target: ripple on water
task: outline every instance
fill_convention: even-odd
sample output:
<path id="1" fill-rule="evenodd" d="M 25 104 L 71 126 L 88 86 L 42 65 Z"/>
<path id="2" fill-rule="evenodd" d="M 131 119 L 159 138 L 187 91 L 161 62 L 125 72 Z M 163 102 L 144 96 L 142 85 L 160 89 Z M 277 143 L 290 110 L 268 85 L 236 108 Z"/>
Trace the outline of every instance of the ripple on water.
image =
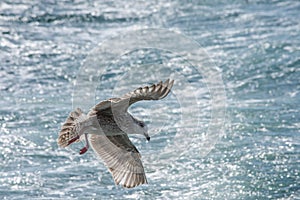
<path id="1" fill-rule="evenodd" d="M 299 129 L 299 79 L 300 75 L 299 48 L 299 1 L 226 1 L 222 3 L 216 1 L 204 2 L 135 2 L 107 1 L 99 3 L 79 0 L 75 2 L 33 2 L 20 0 L 19 2 L 1 1 L 0 6 L 0 57 L 1 61 L 0 74 L 0 196 L 4 199 L 73 199 L 77 198 L 136 199 L 192 198 L 201 199 L 300 199 L 299 186 L 299 160 L 300 150 Z M 132 140 L 141 153 L 149 184 L 130 190 L 125 190 L 115 186 L 110 174 L 102 163 L 96 161 L 92 151 L 82 156 L 78 155 L 81 143 L 66 149 L 58 149 L 56 142 L 57 133 L 61 124 L 72 108 L 72 85 L 82 61 L 93 48 L 99 43 L 113 35 L 124 31 L 153 25 L 175 29 L 200 43 L 221 70 L 226 88 L 227 103 L 226 134 L 206 157 L 200 154 L 206 149 L 195 142 L 185 145 L 184 154 L 175 153 L 166 147 L 175 147 L 175 136 L 180 127 L 176 124 L 183 109 L 176 102 L 176 97 L 171 95 L 167 109 L 162 102 L 156 106 L 162 109 L 163 114 L 146 103 L 132 108 L 132 112 L 146 121 L 155 133 L 149 143 L 140 138 L 133 137 Z M 196 88 L 199 99 L 199 108 L 202 112 L 198 115 L 200 132 L 205 132 L 210 122 L 210 95 L 201 77 L 190 72 L 188 68 L 180 68 L 191 80 L 192 88 Z M 121 67 L 116 70 L 107 72 L 108 78 L 97 88 L 95 100 L 102 100 L 102 93 L 110 91 L 113 81 L 122 72 Z M 191 117 L 185 125 L 187 137 L 177 138 L 178 142 L 185 144 L 186 138 L 201 140 L 198 133 L 193 130 L 195 119 Z M 142 62 L 160 61 L 149 52 Z M 149 78 L 151 69 L 139 77 Z M 118 63 L 131 64 L 136 61 L 124 62 L 121 57 Z M 192 109 L 192 103 L 185 109 Z M 159 132 L 156 125 L 162 128 Z M 135 59 L 139 52 L 135 52 Z"/>

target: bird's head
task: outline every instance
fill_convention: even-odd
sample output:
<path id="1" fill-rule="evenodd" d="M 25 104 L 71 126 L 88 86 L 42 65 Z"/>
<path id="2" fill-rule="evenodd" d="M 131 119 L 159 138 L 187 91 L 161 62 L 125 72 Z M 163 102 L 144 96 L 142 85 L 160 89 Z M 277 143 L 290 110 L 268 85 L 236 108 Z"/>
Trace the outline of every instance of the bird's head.
<path id="1" fill-rule="evenodd" d="M 148 129 L 146 124 L 142 121 L 132 117 L 134 122 L 134 134 L 141 134 L 145 136 L 148 141 L 150 141 L 150 136 L 148 134 Z"/>

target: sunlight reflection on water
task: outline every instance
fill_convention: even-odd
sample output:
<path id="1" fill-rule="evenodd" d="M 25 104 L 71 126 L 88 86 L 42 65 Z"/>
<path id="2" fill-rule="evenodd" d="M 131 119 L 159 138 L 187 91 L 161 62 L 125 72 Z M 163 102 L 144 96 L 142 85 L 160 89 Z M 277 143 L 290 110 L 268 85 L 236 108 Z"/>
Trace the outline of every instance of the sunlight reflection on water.
<path id="1" fill-rule="evenodd" d="M 0 52 L 0 58 L 3 62 L 0 68 L 0 162 L 0 199 L 68 199 L 85 198 L 122 199 L 126 198 L 159 199 L 171 198 L 228 199 L 300 199 L 299 188 L 299 166 L 300 144 L 299 135 L 299 63 L 299 2 L 294 1 L 274 2 L 247 1 L 203 2 L 142 2 L 148 5 L 135 2 L 107 2 L 99 3 L 82 1 L 57 3 L 45 2 L 18 2 L 2 1 L 0 5 Z M 72 109 L 71 100 L 73 85 L 83 60 L 98 44 L 102 43 L 113 35 L 121 35 L 126 30 L 135 30 L 151 26 L 168 28 L 181 32 L 200 43 L 221 71 L 227 99 L 227 109 L 224 134 L 207 156 L 204 148 L 193 142 L 182 143 L 189 150 L 182 155 L 164 151 L 164 147 L 174 145 L 174 141 L 181 143 L 181 137 L 176 138 L 182 105 L 177 102 L 175 94 L 171 94 L 166 100 L 157 103 L 156 107 L 146 102 L 131 108 L 131 112 L 159 130 L 153 134 L 152 142 L 146 143 L 141 138 L 132 137 L 132 140 L 141 153 L 149 184 L 130 190 L 125 190 L 115 186 L 109 173 L 101 162 L 96 161 L 92 151 L 83 156 L 77 154 L 82 144 L 76 144 L 66 149 L 59 149 L 56 143 L 57 135 L 61 124 Z M 154 60 L 158 65 L 172 67 L 187 75 L 191 91 L 196 90 L 197 100 L 184 104 L 188 110 L 193 109 L 193 102 L 197 102 L 200 113 L 190 118 L 198 122 L 200 133 L 204 133 L 209 127 L 212 111 L 210 94 L 203 78 L 204 73 L 194 73 L 191 67 L 182 67 L 182 61 L 174 60 L 168 64 L 168 55 L 158 51 L 158 55 L 164 55 L 166 60 L 159 61 L 154 52 L 144 50 L 139 52 L 131 52 L 130 56 L 135 56 L 147 64 L 148 71 L 144 74 L 132 72 L 125 75 L 118 90 L 113 91 L 114 85 L 113 77 L 122 73 L 122 62 L 125 67 L 140 66 L 142 63 L 126 62 L 126 56 L 118 60 L 120 68 L 114 69 L 110 75 L 98 81 L 102 84 L 96 86 L 94 98 L 87 103 L 86 110 L 98 101 L 124 92 L 129 84 L 134 88 L 142 83 L 149 84 L 166 77 L 170 71 L 156 71 L 163 76 L 149 75 L 156 66 L 148 62 Z M 199 134 L 193 129 L 194 121 L 186 121 L 182 138 L 196 138 L 199 142 L 204 134 Z M 175 89 L 176 93 L 185 92 L 184 86 L 177 85 Z M 189 99 L 193 99 L 190 93 L 184 93 Z M 203 149 L 206 156 L 200 156 Z M 175 43 L 180 41 L 168 41 Z"/>

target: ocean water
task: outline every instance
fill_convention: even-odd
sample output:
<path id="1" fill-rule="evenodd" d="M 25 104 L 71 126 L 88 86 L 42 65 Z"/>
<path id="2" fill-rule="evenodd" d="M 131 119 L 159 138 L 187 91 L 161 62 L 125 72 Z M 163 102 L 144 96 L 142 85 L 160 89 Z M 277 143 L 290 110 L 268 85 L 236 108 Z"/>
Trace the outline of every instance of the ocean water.
<path id="1" fill-rule="evenodd" d="M 86 1 L 82 0 L 68 1 L 50 1 L 2 0 L 0 6 L 0 199 L 300 199 L 300 35 L 300 2 L 291 0 L 281 1 L 166 1 Z M 148 124 L 151 141 L 147 142 L 143 137 L 132 136 L 131 140 L 140 151 L 149 183 L 133 189 L 126 189 L 115 185 L 111 176 L 101 161 L 96 160 L 92 150 L 81 156 L 78 152 L 83 145 L 79 143 L 65 149 L 58 148 L 56 141 L 60 127 L 69 113 L 78 106 L 87 112 L 89 107 L 101 100 L 126 93 L 140 86 L 164 80 L 170 77 L 176 80 L 171 94 L 163 100 L 155 102 L 140 102 L 133 106 L 129 111 Z M 193 44 L 198 46 L 201 56 L 191 58 Z M 120 53 L 118 59 L 110 60 L 110 55 Z"/>

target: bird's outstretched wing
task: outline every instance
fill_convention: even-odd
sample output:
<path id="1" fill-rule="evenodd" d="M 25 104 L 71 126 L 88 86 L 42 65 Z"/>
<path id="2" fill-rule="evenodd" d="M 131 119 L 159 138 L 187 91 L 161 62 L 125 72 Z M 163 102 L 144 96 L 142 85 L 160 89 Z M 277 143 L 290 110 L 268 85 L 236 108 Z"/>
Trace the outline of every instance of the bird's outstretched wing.
<path id="1" fill-rule="evenodd" d="M 168 95 L 173 85 L 174 81 L 175 80 L 170 80 L 168 79 L 164 82 L 160 81 L 159 83 L 148 86 L 138 88 L 131 92 L 130 92 L 119 98 L 112 98 L 101 102 L 94 107 L 91 112 L 99 112 L 99 111 L 103 114 L 112 115 L 113 109 L 120 111 L 120 110 L 127 111 L 130 105 L 142 100 L 158 100 L 162 99 Z"/>
<path id="2" fill-rule="evenodd" d="M 131 105 L 139 101 L 144 100 L 158 100 L 162 99 L 168 95 L 173 85 L 174 81 L 175 80 L 171 80 L 171 82 L 168 78 L 165 82 L 160 81 L 158 84 L 154 84 L 150 86 L 141 87 L 136 89 L 133 91 L 126 94 L 122 97 L 121 97 L 119 101 L 126 101 L 128 102 L 128 106 L 127 108 Z"/>
<path id="3" fill-rule="evenodd" d="M 122 132 L 122 134 L 110 136 L 107 136 L 103 134 L 89 134 L 89 141 L 91 146 L 95 152 L 98 157 L 102 159 L 107 167 L 111 173 L 116 184 L 119 184 L 127 188 L 131 188 L 143 184 L 147 183 L 147 181 L 142 163 L 140 159 L 141 156 L 136 148 L 131 142 L 126 134 Z"/>

